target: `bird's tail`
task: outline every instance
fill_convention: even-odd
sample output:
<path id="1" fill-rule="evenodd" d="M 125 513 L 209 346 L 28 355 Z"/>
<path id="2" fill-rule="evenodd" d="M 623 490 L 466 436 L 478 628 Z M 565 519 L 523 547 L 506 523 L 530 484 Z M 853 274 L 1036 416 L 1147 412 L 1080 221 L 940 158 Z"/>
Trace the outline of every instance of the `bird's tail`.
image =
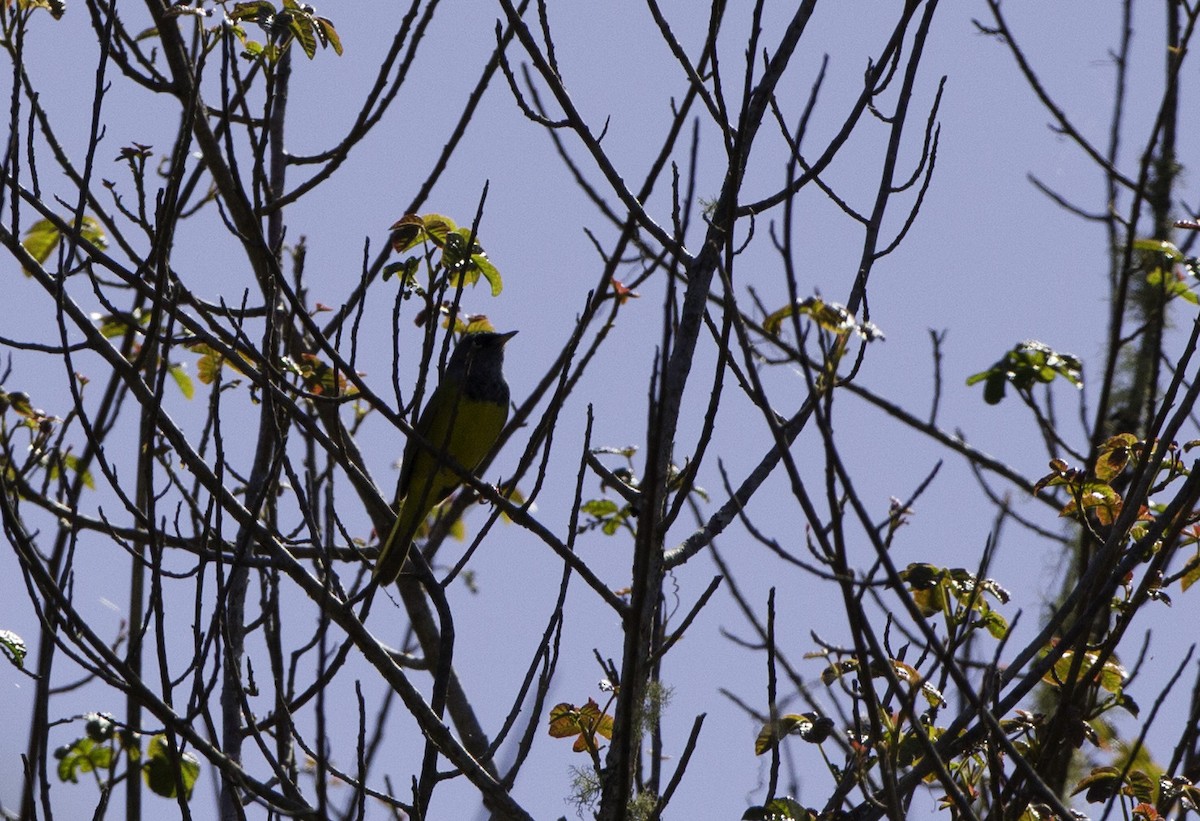
<path id="1" fill-rule="evenodd" d="M 412 509 L 418 505 L 403 504 L 387 538 L 383 543 L 372 575 L 382 587 L 388 585 L 396 580 L 404 564 L 418 529 L 426 515 Z"/>

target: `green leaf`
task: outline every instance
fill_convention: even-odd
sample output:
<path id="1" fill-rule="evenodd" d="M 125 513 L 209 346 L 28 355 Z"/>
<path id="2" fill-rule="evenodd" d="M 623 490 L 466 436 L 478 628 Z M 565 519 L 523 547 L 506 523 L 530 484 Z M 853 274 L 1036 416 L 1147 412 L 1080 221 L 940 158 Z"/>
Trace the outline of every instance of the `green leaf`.
<path id="1" fill-rule="evenodd" d="M 78 739 L 70 745 L 59 748 L 55 754 L 59 759 L 57 774 L 61 782 L 78 783 L 78 774 L 108 769 L 112 767 L 114 751 L 110 744 L 101 744 L 85 736 Z"/>
<path id="2" fill-rule="evenodd" d="M 1200 305 L 1200 296 L 1189 287 L 1181 274 L 1176 274 L 1172 269 L 1161 267 L 1154 267 L 1147 275 L 1146 284 L 1160 289 L 1167 298 L 1181 298 L 1194 305 Z"/>
<path id="3" fill-rule="evenodd" d="M 8 630 L 0 630 L 0 648 L 8 658 L 10 662 L 19 669 L 24 669 L 23 663 L 27 653 L 27 646 L 20 636 Z"/>
<path id="4" fill-rule="evenodd" d="M 590 528 L 599 525 L 605 535 L 612 536 L 625 524 L 632 513 L 631 508 L 627 505 L 620 505 L 615 501 L 607 499 L 594 499 L 583 503 L 581 510 L 591 518 L 589 524 Z"/>
<path id="5" fill-rule="evenodd" d="M 124 336 L 137 325 L 144 325 L 150 322 L 150 313 L 136 310 L 132 313 L 97 313 L 91 314 L 91 318 L 96 322 L 101 335 L 108 340 L 120 336 Z"/>
<path id="6" fill-rule="evenodd" d="M 1116 705 L 1122 708 L 1128 712 L 1135 718 L 1139 717 L 1140 708 L 1136 701 L 1126 693 L 1120 693 L 1115 700 Z"/>
<path id="7" fill-rule="evenodd" d="M 778 746 L 786 736 L 794 734 L 811 743 L 820 744 L 828 738 L 834 727 L 832 720 L 813 712 L 802 714 L 786 714 L 774 722 L 765 724 L 756 738 L 754 749 L 756 755 L 761 755 Z"/>
<path id="8" fill-rule="evenodd" d="M 306 55 L 311 61 L 315 56 L 317 45 L 317 41 L 312 22 L 308 15 L 297 12 L 291 12 L 288 21 L 288 29 L 300 44 Z M 285 5 L 292 5 L 286 2 Z"/>
<path id="9" fill-rule="evenodd" d="M 22 243 L 28 253 L 40 264 L 44 264 L 55 250 L 62 238 L 62 233 L 50 219 L 41 219 L 34 223 L 27 231 Z M 80 237 L 102 251 L 108 247 L 108 241 L 99 222 L 91 216 L 84 216 L 80 222 Z M 31 273 L 26 270 L 26 276 Z"/>
<path id="10" fill-rule="evenodd" d="M 1167 258 L 1171 263 L 1176 264 L 1184 262 L 1185 256 L 1178 247 L 1168 241 L 1153 239 L 1138 239 L 1133 244 L 1133 249 L 1140 251 L 1159 254 Z"/>
<path id="11" fill-rule="evenodd" d="M 767 804 L 762 806 L 755 806 L 747 809 L 742 817 L 742 821 L 806 821 L 817 817 L 814 813 L 804 807 L 791 797 L 777 797 Z"/>
<path id="12" fill-rule="evenodd" d="M 1072 354 L 1058 352 L 1035 340 L 1028 340 L 1017 344 L 990 368 L 970 376 L 965 380 L 968 387 L 985 381 L 984 399 L 989 404 L 997 404 L 1004 398 L 1007 383 L 1011 383 L 1020 390 L 1029 391 L 1037 384 L 1048 384 L 1058 377 L 1062 377 L 1078 388 L 1082 388 L 1082 362 Z"/>
<path id="13" fill-rule="evenodd" d="M 618 513 L 619 507 L 615 501 L 604 499 L 594 499 L 583 503 L 580 511 L 600 518 Z"/>
<path id="14" fill-rule="evenodd" d="M 193 399 L 195 391 L 194 384 L 191 378 L 186 371 L 186 365 L 182 363 L 176 363 L 169 366 L 169 373 L 179 388 L 184 397 L 189 400 Z"/>
<path id="15" fill-rule="evenodd" d="M 81 221 L 80 235 L 85 240 L 90 243 L 99 250 L 105 250 L 108 246 L 108 241 L 101 225 L 96 219 L 90 216 L 84 216 Z"/>
<path id="16" fill-rule="evenodd" d="M 386 266 L 381 273 L 381 277 L 382 281 L 386 281 L 393 276 L 400 277 L 402 284 L 416 284 L 415 276 L 420 264 L 420 258 L 414 256 L 408 257 L 400 261 L 391 263 Z"/>
<path id="17" fill-rule="evenodd" d="M 1113 766 L 1096 767 L 1076 784 L 1071 794 L 1075 795 L 1086 790 L 1086 800 L 1090 803 L 1100 803 L 1108 801 L 1112 796 L 1121 794 L 1145 803 L 1152 802 L 1156 788 L 1155 779 L 1137 768 L 1122 774 L 1122 768 Z"/>
<path id="18" fill-rule="evenodd" d="M 1073 497 L 1062 509 L 1059 515 L 1063 517 L 1074 515 L 1081 509 L 1085 512 L 1089 512 L 1096 516 L 1098 521 L 1104 525 L 1109 525 L 1119 516 L 1123 503 L 1119 494 L 1109 484 L 1093 481 L 1086 481 L 1071 488 Z"/>
<path id="19" fill-rule="evenodd" d="M 1098 673 L 1093 673 L 1091 683 L 1097 683 L 1106 691 L 1114 694 L 1119 693 L 1128 677 L 1127 671 L 1118 663 L 1110 659 L 1104 663 Z M 1051 685 L 1058 685 L 1065 682 L 1070 673 L 1075 655 L 1075 651 L 1066 651 L 1059 659 L 1051 670 L 1042 679 Z M 1093 668 L 1098 657 L 1095 652 L 1086 652 L 1079 669 L 1080 676 L 1086 675 Z"/>
<path id="20" fill-rule="evenodd" d="M 979 616 L 976 623 L 982 625 L 994 639 L 1002 639 L 1007 635 L 1008 629 L 1008 622 L 1004 617 L 990 608 Z"/>
<path id="21" fill-rule="evenodd" d="M 503 286 L 502 278 L 498 270 L 490 261 L 484 253 L 480 252 L 472 255 L 471 260 L 472 266 L 478 270 L 480 275 L 488 282 L 491 287 L 491 296 L 496 297 L 501 293 Z"/>
<path id="22" fill-rule="evenodd" d="M 104 713 L 91 713 L 86 716 L 85 730 L 89 739 L 98 743 L 109 741 L 115 733 L 115 726 L 111 715 Z"/>
<path id="23" fill-rule="evenodd" d="M 1132 451 L 1138 440 L 1133 434 L 1125 433 L 1111 437 L 1102 444 L 1098 450 L 1094 472 L 1097 479 L 1103 482 L 1110 482 L 1123 471 L 1131 459 Z"/>
<path id="24" fill-rule="evenodd" d="M 269 20 L 275 16 L 276 12 L 275 6 L 267 0 L 253 0 L 249 2 L 242 2 L 236 3 L 228 15 L 231 20 L 238 21 L 244 20 L 258 23 L 264 26 L 269 25 Z"/>
<path id="25" fill-rule="evenodd" d="M 444 247 L 449 235 L 457 230 L 457 225 L 451 218 L 438 214 L 428 214 L 423 217 L 423 229 L 432 242 L 439 247 Z"/>
<path id="26" fill-rule="evenodd" d="M 459 277 L 465 285 L 472 285 L 479 280 L 479 271 L 473 267 L 471 257 L 483 252 L 476 237 L 474 245 L 468 255 L 468 243 L 472 238 L 470 228 L 460 228 L 452 231 L 446 235 L 443 247 L 442 264 L 451 275 L 451 283 L 456 285 Z"/>
<path id="27" fill-rule="evenodd" d="M 95 490 L 95 481 L 93 476 L 89 471 L 80 469 L 80 462 L 78 456 L 72 453 L 68 452 L 61 455 L 61 459 L 64 466 L 69 470 L 78 474 L 86 487 L 91 490 Z"/>
<path id="28" fill-rule="evenodd" d="M 28 229 L 22 242 L 26 250 L 39 264 L 45 263 L 59 242 L 61 235 L 54 223 L 48 219 L 41 219 L 36 222 Z"/>
<path id="29" fill-rule="evenodd" d="M 777 336 L 783 330 L 783 321 L 795 315 L 807 316 L 823 330 L 837 336 L 855 333 L 868 342 L 885 337 L 879 328 L 870 322 L 858 322 L 855 316 L 845 307 L 838 303 L 824 300 L 814 296 L 783 307 L 773 312 L 764 319 L 763 326 L 767 333 Z"/>
<path id="30" fill-rule="evenodd" d="M 447 236 L 458 227 L 450 218 L 437 214 L 418 215 L 414 214 L 407 214 L 391 226 L 390 241 L 395 252 L 402 253 L 427 242 L 439 248 L 444 247 Z"/>
<path id="31" fill-rule="evenodd" d="M 0 388 L 0 410 L 12 409 L 17 414 L 34 425 L 45 416 L 43 412 L 33 407 L 30 398 L 27 393 L 21 391 L 5 392 Z"/>
<path id="32" fill-rule="evenodd" d="M 193 755 L 183 752 L 173 758 L 165 735 L 157 734 L 150 740 L 146 755 L 146 760 L 142 766 L 144 780 L 149 788 L 158 795 L 168 798 L 175 798 L 178 794 L 178 785 L 182 782 L 185 799 L 189 799 L 200 772 L 199 762 Z"/>
<path id="33" fill-rule="evenodd" d="M 315 22 L 318 37 L 322 40 L 322 44 L 331 47 L 338 56 L 342 56 L 343 52 L 343 47 L 339 37 L 331 21 L 326 18 L 320 17 L 316 17 Z"/>

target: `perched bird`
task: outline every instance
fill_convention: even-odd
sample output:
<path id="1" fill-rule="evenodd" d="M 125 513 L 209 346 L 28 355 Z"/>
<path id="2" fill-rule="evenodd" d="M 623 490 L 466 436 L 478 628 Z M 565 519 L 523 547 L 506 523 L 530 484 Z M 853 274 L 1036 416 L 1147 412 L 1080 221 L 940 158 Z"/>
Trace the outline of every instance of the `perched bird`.
<path id="1" fill-rule="evenodd" d="M 398 516 L 387 539 L 382 545 L 373 575 L 381 585 L 390 584 L 398 576 L 416 532 L 433 508 L 462 483 L 461 475 L 451 464 L 472 472 L 493 448 L 507 420 L 510 393 L 502 371 L 504 346 L 517 331 L 505 333 L 474 332 L 464 335 L 453 351 L 441 380 L 419 417 L 414 431 L 419 435 L 410 437 L 405 448 L 397 492 Z"/>

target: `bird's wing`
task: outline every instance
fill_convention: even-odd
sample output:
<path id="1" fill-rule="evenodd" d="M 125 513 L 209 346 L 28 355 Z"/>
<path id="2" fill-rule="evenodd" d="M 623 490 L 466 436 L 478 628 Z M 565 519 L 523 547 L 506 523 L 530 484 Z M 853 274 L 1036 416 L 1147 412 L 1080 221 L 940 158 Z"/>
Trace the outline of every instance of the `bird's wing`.
<path id="1" fill-rule="evenodd" d="M 451 394 L 443 384 L 439 384 L 430 397 L 418 419 L 414 430 L 434 448 L 441 447 L 444 443 L 447 431 L 446 426 L 455 409 L 446 406 Z M 408 495 L 416 464 L 422 460 L 434 460 L 435 456 L 416 436 L 409 436 L 403 454 L 396 499 L 402 499 Z"/>

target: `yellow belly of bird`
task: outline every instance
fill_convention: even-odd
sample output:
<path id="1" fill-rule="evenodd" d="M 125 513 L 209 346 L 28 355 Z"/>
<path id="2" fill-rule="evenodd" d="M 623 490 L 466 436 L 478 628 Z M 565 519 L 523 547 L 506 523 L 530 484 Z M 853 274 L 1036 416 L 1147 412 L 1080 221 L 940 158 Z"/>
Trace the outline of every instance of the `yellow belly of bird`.
<path id="1" fill-rule="evenodd" d="M 438 450 L 437 454 L 424 447 L 417 447 L 407 487 L 401 489 L 405 494 L 395 525 L 381 552 L 375 575 L 386 583 L 398 573 L 412 541 L 421 525 L 435 506 L 446 498 L 462 481 L 457 471 L 450 467 L 445 455 L 464 468 L 472 471 L 491 450 L 507 419 L 507 407 L 501 404 L 469 400 L 461 396 L 452 413 L 435 413 L 428 431 L 423 432 L 429 444 Z M 452 430 L 447 438 L 447 427 Z"/>

